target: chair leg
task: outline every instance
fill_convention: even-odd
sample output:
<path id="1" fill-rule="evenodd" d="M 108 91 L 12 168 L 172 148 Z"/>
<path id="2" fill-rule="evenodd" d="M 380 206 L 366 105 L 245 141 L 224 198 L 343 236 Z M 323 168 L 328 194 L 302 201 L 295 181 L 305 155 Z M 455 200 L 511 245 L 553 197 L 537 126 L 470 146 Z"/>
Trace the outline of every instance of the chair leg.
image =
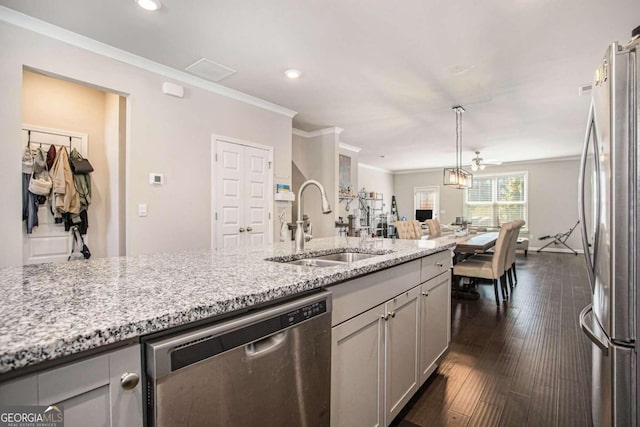
<path id="1" fill-rule="evenodd" d="M 518 281 L 516 271 L 516 264 L 515 261 L 512 265 L 512 268 L 511 268 L 514 278 L 515 285 L 519 284 L 518 283 Z"/>
<path id="2" fill-rule="evenodd" d="M 500 289 L 503 301 L 506 300 L 505 294 L 504 281 L 503 282 L 504 275 L 497 279 L 497 281 L 500 285 Z"/>
<path id="3" fill-rule="evenodd" d="M 497 280 L 495 279 L 492 280 L 494 289 L 496 303 L 498 307 L 500 306 L 499 295 L 498 297 Z"/>
<path id="4" fill-rule="evenodd" d="M 507 270 L 506 273 L 509 284 L 509 288 L 512 290 L 513 290 L 514 284 L 514 282 L 512 274 L 512 267 Z"/>
<path id="5" fill-rule="evenodd" d="M 502 284 L 502 289 L 504 290 L 503 299 L 506 300 L 509 298 L 509 286 L 507 282 L 507 273 L 505 272 L 500 279 L 500 280 Z"/>

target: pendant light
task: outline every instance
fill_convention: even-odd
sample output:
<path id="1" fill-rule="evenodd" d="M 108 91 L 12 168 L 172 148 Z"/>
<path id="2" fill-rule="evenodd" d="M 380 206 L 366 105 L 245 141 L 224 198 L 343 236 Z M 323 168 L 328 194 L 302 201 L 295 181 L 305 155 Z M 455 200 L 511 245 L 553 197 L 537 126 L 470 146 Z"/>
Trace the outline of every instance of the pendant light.
<path id="1" fill-rule="evenodd" d="M 455 168 L 444 168 L 443 183 L 444 185 L 453 186 L 459 189 L 464 189 L 472 187 L 473 183 L 473 176 L 470 172 L 466 171 L 462 168 L 462 115 L 465 111 L 462 106 L 452 107 L 456 114 L 456 164 Z"/>

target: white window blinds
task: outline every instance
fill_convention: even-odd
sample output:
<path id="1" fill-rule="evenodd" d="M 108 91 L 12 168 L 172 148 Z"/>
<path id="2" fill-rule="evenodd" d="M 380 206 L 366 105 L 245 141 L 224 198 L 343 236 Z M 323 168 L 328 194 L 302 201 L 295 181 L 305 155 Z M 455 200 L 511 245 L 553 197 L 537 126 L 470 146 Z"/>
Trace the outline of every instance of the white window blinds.
<path id="1" fill-rule="evenodd" d="M 517 219 L 527 220 L 528 211 L 527 200 L 527 172 L 480 176 L 474 177 L 473 187 L 465 191 L 464 215 L 476 226 L 498 226 L 503 223 Z"/>

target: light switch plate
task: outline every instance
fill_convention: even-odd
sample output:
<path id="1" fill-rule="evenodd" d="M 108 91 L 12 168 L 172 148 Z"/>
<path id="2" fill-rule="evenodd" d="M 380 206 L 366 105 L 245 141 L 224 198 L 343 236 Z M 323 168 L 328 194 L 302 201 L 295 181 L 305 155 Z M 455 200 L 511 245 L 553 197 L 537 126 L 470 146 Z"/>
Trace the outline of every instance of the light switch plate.
<path id="1" fill-rule="evenodd" d="M 138 216 L 141 217 L 146 217 L 148 213 L 147 210 L 147 204 L 141 204 L 143 203 L 139 204 L 138 205 Z"/>

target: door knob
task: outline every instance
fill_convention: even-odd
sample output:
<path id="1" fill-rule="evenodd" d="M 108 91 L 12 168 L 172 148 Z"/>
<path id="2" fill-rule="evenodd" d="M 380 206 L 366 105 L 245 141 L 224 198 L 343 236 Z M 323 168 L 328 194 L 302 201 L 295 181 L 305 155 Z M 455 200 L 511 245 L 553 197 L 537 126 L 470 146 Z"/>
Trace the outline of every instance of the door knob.
<path id="1" fill-rule="evenodd" d="M 239 230 L 240 233 L 242 233 L 246 230 L 242 227 L 240 227 Z"/>
<path id="2" fill-rule="evenodd" d="M 247 232 L 251 232 L 252 231 L 252 227 L 247 227 L 246 230 Z"/>
<path id="3" fill-rule="evenodd" d="M 124 390 L 131 390 L 135 388 L 139 382 L 139 374 L 127 372 L 121 375 L 121 385 Z"/>

